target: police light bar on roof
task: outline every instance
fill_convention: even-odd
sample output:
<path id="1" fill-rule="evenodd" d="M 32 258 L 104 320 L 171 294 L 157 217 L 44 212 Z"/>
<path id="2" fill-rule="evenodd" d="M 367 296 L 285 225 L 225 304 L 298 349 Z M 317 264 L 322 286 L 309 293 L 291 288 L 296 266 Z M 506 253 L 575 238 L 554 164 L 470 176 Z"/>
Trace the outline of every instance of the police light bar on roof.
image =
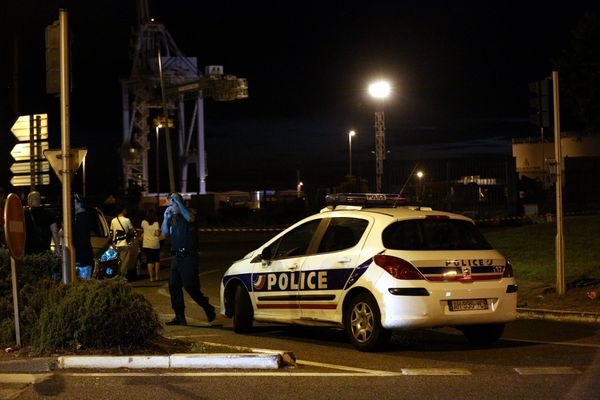
<path id="1" fill-rule="evenodd" d="M 337 194 L 331 194 L 326 196 L 326 205 L 330 206 L 349 205 L 367 207 L 394 207 L 408 204 L 407 203 L 408 199 L 397 194 L 369 193 L 341 193 Z"/>

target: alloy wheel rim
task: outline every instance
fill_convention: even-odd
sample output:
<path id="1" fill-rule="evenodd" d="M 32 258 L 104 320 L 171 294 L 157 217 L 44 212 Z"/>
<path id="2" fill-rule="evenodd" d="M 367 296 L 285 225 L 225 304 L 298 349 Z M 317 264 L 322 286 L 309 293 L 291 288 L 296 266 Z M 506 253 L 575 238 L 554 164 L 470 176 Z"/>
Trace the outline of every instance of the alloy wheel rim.
<path id="1" fill-rule="evenodd" d="M 356 304 L 352 310 L 350 323 L 352 334 L 356 341 L 360 343 L 365 343 L 371 338 L 374 328 L 374 319 L 373 312 L 367 303 L 362 302 Z"/>

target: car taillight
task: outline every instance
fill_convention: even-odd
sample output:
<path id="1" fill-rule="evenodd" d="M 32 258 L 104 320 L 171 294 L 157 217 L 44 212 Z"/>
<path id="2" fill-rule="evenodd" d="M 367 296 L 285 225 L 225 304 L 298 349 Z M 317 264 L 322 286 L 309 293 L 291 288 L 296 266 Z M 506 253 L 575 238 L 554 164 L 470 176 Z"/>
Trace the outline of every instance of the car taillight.
<path id="1" fill-rule="evenodd" d="M 514 277 L 514 275 L 511 263 L 507 260 L 506 259 L 506 263 L 503 274 L 503 278 L 507 278 Z"/>
<path id="2" fill-rule="evenodd" d="M 405 260 L 397 257 L 385 255 L 376 255 L 374 258 L 374 263 L 382 268 L 396 279 L 407 280 L 419 280 L 424 278 L 418 270 L 411 264 Z"/>

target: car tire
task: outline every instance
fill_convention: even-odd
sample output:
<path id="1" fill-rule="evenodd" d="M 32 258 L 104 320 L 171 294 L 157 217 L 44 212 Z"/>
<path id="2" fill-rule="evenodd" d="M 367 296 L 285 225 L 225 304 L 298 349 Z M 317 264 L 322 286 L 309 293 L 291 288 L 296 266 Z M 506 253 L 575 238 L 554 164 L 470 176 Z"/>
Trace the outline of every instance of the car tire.
<path id="1" fill-rule="evenodd" d="M 502 335 L 504 330 L 505 324 L 483 324 L 481 325 L 470 325 L 461 327 L 460 330 L 462 330 L 463 334 L 470 343 L 475 344 L 489 344 L 499 340 Z"/>
<path id="2" fill-rule="evenodd" d="M 253 323 L 253 307 L 248 292 L 241 284 L 236 287 L 234 298 L 233 328 L 236 333 L 246 333 L 251 330 Z"/>
<path id="3" fill-rule="evenodd" d="M 351 299 L 345 311 L 345 322 L 347 335 L 352 345 L 360 351 L 374 351 L 382 347 L 389 342 L 391 332 L 382 327 L 381 322 L 381 314 L 378 306 L 373 296 L 367 293 L 361 293 Z"/>

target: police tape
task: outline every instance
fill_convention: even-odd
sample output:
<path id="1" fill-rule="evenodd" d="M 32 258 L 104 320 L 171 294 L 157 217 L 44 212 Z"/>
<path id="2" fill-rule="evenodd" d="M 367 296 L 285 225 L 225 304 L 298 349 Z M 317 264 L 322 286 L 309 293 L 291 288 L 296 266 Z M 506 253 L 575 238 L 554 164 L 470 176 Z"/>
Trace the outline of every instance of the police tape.
<path id="1" fill-rule="evenodd" d="M 488 218 L 472 218 L 476 222 L 492 222 L 515 221 L 530 222 L 544 220 L 548 222 L 556 220 L 556 215 L 551 213 L 545 213 L 547 214 L 542 214 L 527 216 L 508 216 Z M 278 227 L 247 227 L 243 228 L 239 227 L 227 228 L 199 228 L 199 232 L 212 233 L 216 232 L 220 233 L 235 232 L 281 232 L 289 226 L 280 226 Z M 584 211 L 571 211 L 563 213 L 564 216 L 572 216 L 595 215 L 600 214 L 600 210 L 588 210 Z"/>
<path id="2" fill-rule="evenodd" d="M 217 232 L 221 233 L 234 232 L 279 232 L 287 228 L 285 227 L 272 227 L 270 228 L 200 228 L 198 232 Z"/>
<path id="3" fill-rule="evenodd" d="M 511 221 L 534 222 L 541 222 L 539 221 L 551 222 L 556 220 L 556 214 L 550 213 L 543 214 L 522 216 L 508 216 L 489 218 L 472 218 L 476 222 L 496 222 Z M 584 211 L 574 211 L 564 212 L 562 216 L 586 216 L 600 214 L 600 210 L 586 210 Z"/>

